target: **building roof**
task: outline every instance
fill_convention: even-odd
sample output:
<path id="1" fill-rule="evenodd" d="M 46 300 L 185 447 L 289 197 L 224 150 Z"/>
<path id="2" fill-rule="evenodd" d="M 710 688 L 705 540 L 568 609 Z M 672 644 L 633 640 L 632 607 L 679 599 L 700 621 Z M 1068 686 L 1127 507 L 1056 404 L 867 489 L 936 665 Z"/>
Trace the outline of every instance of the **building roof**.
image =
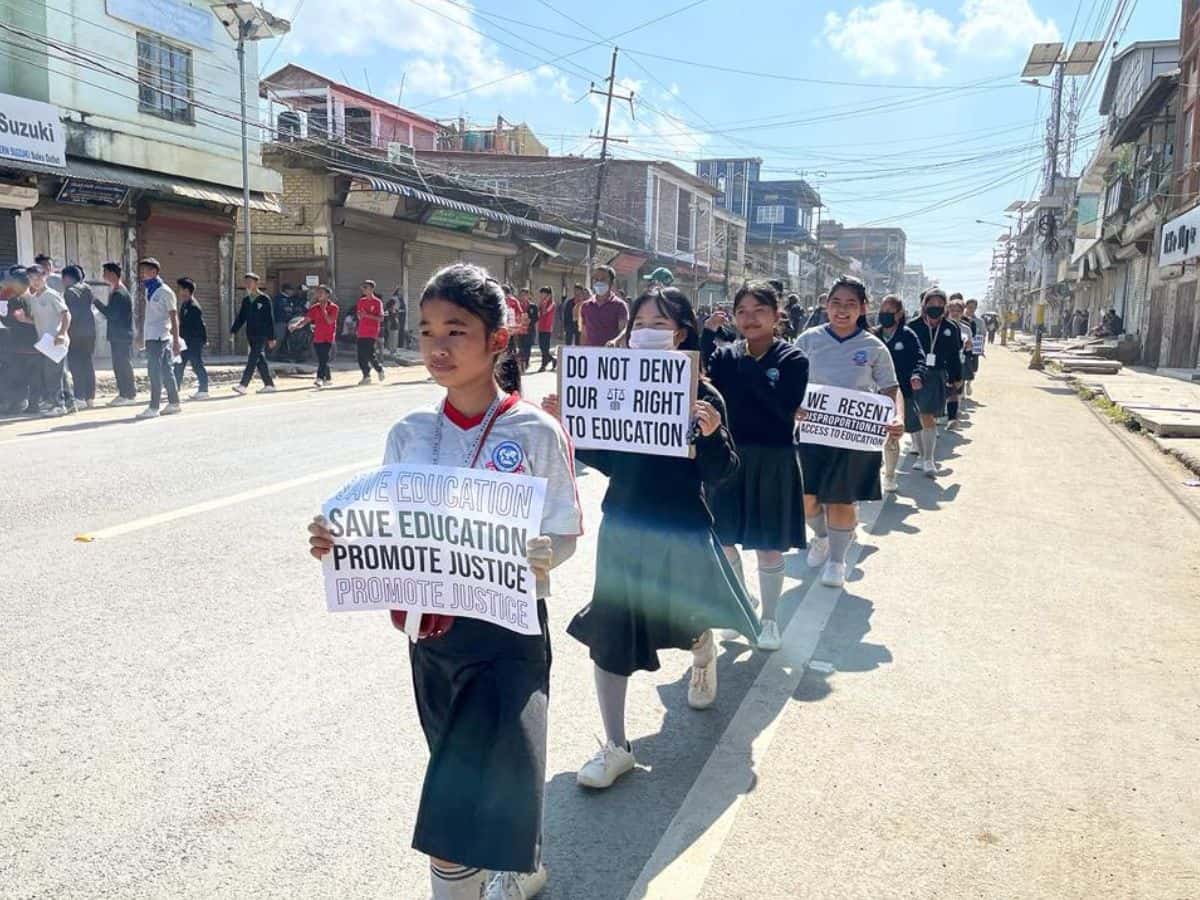
<path id="1" fill-rule="evenodd" d="M 439 150 L 416 150 L 417 157 L 460 159 L 468 160 L 484 158 L 490 161 L 506 160 L 516 162 L 526 166 L 578 165 L 587 166 L 594 166 L 599 161 L 593 158 L 576 156 L 532 156 L 515 154 L 493 153 L 482 154 L 469 151 Z M 710 182 L 695 175 L 672 163 L 658 160 L 619 159 L 610 157 L 608 161 L 611 166 L 645 166 L 665 170 L 673 177 L 683 181 L 713 196 L 720 192 Z"/>
<path id="2" fill-rule="evenodd" d="M 775 180 L 760 180 L 751 185 L 752 191 L 771 190 L 783 191 L 793 189 L 799 191 L 804 206 L 823 206 L 819 195 L 804 179 L 779 179 Z"/>
<path id="3" fill-rule="evenodd" d="M 1104 88 L 1099 104 L 1098 111 L 1105 116 L 1111 108 L 1124 60 L 1129 56 L 1139 51 L 1175 48 L 1177 55 L 1180 44 L 1179 39 L 1166 39 L 1166 40 L 1134 42 L 1113 56 L 1110 62 L 1106 77 Z"/>
<path id="4" fill-rule="evenodd" d="M 376 107 L 388 109 L 403 117 L 428 125 L 431 130 L 437 130 L 439 126 L 438 122 L 383 99 L 359 90 L 349 85 L 335 81 L 311 70 L 295 64 L 288 64 L 270 75 L 260 79 L 260 96 L 266 99 L 271 88 L 281 89 L 296 86 L 288 83 L 292 77 L 297 76 L 302 79 L 318 82 L 343 94 L 356 97 L 367 102 Z"/>
<path id="5" fill-rule="evenodd" d="M 1168 103 L 1171 95 L 1178 85 L 1180 78 L 1179 70 L 1171 73 L 1160 75 L 1154 78 L 1130 111 L 1119 123 L 1112 135 L 1112 145 L 1115 146 L 1135 140 L 1146 128 L 1150 122 Z"/>

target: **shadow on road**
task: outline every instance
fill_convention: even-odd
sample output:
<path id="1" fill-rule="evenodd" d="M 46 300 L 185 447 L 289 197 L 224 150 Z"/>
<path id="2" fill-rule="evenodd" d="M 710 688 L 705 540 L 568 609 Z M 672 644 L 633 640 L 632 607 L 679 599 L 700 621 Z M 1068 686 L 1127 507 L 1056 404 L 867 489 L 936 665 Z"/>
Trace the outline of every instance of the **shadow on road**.
<path id="1" fill-rule="evenodd" d="M 803 702 L 816 702 L 827 698 L 835 690 L 831 680 L 836 673 L 864 673 L 873 671 L 894 660 L 887 646 L 865 642 L 864 638 L 870 631 L 870 618 L 874 610 L 873 602 L 845 592 L 839 599 L 813 656 L 813 661 L 791 698 Z"/>

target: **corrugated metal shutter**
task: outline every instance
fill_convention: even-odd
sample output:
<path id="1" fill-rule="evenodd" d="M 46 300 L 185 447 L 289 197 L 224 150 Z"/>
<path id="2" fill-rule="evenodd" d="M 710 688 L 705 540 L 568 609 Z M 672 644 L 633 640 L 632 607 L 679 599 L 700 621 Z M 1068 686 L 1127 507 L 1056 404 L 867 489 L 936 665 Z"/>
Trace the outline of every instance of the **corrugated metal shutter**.
<path id="1" fill-rule="evenodd" d="M 409 268 L 408 319 L 411 329 L 420 318 L 418 307 L 421 294 L 426 284 L 433 274 L 444 267 L 464 260 L 464 253 L 452 248 L 422 243 L 411 243 L 409 247 L 410 266 Z"/>
<path id="2" fill-rule="evenodd" d="M 481 266 L 486 269 L 491 276 L 497 280 L 502 282 L 506 281 L 506 261 L 504 256 L 500 254 L 492 254 L 475 251 L 465 251 L 459 254 L 461 261 Z"/>
<path id="3" fill-rule="evenodd" d="M 162 266 L 161 277 L 174 291 L 177 278 L 188 277 L 197 283 L 196 300 L 203 310 L 205 323 L 209 336 L 210 352 L 220 346 L 221 336 L 228 325 L 221 316 L 219 237 L 210 231 L 189 229 L 175 224 L 156 224 L 151 218 L 138 228 L 139 257 L 155 257 Z"/>
<path id="4" fill-rule="evenodd" d="M 345 311 L 351 310 L 361 294 L 360 287 L 363 281 L 368 279 L 376 282 L 376 293 L 383 298 L 388 298 L 396 288 L 404 284 L 404 243 L 399 239 L 339 226 L 335 234 L 336 260 L 336 281 L 335 290 L 340 307 Z"/>
<path id="5" fill-rule="evenodd" d="M 0 262 L 7 266 L 19 263 L 16 223 L 17 213 L 6 210 L 0 210 Z"/>

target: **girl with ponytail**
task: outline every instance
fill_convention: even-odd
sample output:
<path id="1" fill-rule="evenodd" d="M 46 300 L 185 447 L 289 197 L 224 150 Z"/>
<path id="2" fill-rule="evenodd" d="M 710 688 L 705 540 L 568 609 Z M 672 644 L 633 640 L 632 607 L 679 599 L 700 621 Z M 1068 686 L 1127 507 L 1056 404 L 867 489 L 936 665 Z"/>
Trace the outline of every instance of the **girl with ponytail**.
<path id="1" fill-rule="evenodd" d="M 569 443 L 555 419 L 520 398 L 521 367 L 508 350 L 510 334 L 504 324 L 505 297 L 498 282 L 477 266 L 456 263 L 434 274 L 421 295 L 419 347 L 430 376 L 447 392 L 439 404 L 407 413 L 389 433 L 383 464 L 439 465 L 528 474 L 548 481 L 539 537 L 530 539 L 526 555 L 537 578 L 540 633 L 529 637 L 478 619 L 423 615 L 421 636 L 410 652 L 416 706 L 430 751 L 412 846 L 430 857 L 433 900 L 535 895 L 548 879 L 540 860 L 550 653 L 545 598 L 549 592 L 549 571 L 571 555 L 582 526 Z M 312 554 L 319 559 L 331 550 L 334 539 L 320 516 L 309 527 Z"/>

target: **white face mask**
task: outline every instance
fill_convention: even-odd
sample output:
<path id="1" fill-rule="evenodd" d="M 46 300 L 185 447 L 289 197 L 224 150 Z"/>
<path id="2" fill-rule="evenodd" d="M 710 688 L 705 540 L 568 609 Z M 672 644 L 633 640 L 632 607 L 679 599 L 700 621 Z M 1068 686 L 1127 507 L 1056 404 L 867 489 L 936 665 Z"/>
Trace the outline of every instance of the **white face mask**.
<path id="1" fill-rule="evenodd" d="M 607 294 L 609 290 L 609 285 L 604 282 L 596 282 L 593 286 L 594 293 L 598 296 L 603 296 Z"/>
<path id="2" fill-rule="evenodd" d="M 675 350 L 675 332 L 665 330 L 649 328 L 634 328 L 630 334 L 628 344 L 630 349 L 639 350 Z"/>

